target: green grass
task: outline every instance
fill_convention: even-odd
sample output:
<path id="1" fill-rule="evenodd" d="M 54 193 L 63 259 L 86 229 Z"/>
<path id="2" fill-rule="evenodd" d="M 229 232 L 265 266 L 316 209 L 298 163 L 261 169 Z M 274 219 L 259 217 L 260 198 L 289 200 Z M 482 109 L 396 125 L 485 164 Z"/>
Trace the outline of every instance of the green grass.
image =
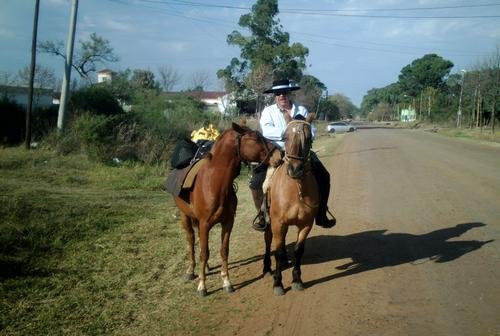
<path id="1" fill-rule="evenodd" d="M 499 125 L 497 125 L 495 133 L 492 132 L 490 127 L 476 128 L 470 128 L 465 126 L 461 128 L 451 127 L 450 126 L 433 124 L 422 122 L 405 123 L 399 122 L 392 122 L 391 124 L 396 127 L 421 129 L 428 130 L 447 137 L 467 139 L 478 141 L 494 143 L 500 143 L 500 136 Z"/>
<path id="2" fill-rule="evenodd" d="M 242 312 L 226 305 L 226 296 L 218 291 L 203 299 L 197 297 L 194 283 L 185 283 L 180 280 L 185 270 L 186 243 L 178 222 L 178 214 L 170 196 L 162 190 L 166 172 L 164 168 L 139 165 L 108 166 L 91 162 L 82 156 L 59 156 L 50 151 L 38 150 L 27 152 L 20 148 L 2 148 L 0 155 L 0 335 L 199 335 L 216 334 L 221 326 L 221 316 L 228 319 Z M 260 255 L 261 235 L 249 228 L 255 212 L 247 184 L 247 172 L 244 168 L 237 181 L 239 202 L 236 222 L 232 237 L 230 261 L 237 263 Z M 217 226 L 211 233 L 210 240 L 211 253 L 210 265 L 219 265 L 219 230 Z M 314 144 L 325 153 L 333 151 L 338 141 L 333 137 L 323 137 Z M 209 291 L 221 288 L 219 275 L 210 275 L 208 281 Z M 243 306 L 252 309 L 251 302 L 241 302 Z"/>

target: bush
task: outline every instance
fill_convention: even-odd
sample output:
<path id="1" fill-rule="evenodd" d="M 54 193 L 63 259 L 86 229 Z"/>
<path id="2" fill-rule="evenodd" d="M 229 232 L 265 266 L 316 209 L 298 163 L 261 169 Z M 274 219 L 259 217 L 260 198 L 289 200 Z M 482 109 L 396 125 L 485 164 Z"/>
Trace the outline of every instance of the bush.
<path id="1" fill-rule="evenodd" d="M 6 97 L 2 97 L 0 100 L 0 144 L 16 144 L 20 143 L 24 139 L 26 126 L 25 125 L 26 121 L 25 116 L 26 111 L 22 107 L 11 101 Z"/>
<path id="2" fill-rule="evenodd" d="M 106 85 L 98 85 L 91 87 L 85 88 L 75 93 L 71 100 L 70 118 L 66 131 L 62 136 L 52 134 L 46 138 L 46 144 L 56 149 L 58 153 L 64 154 L 75 153 L 83 153 L 93 160 L 108 162 L 114 159 L 139 161 L 149 164 L 164 164 L 169 161 L 170 154 L 178 139 L 188 137 L 194 129 L 198 128 L 206 121 L 214 122 L 219 116 L 205 111 L 202 103 L 186 95 L 166 96 L 154 90 L 138 90 L 133 93 L 132 106 L 130 112 L 125 112 L 119 107 L 118 100 L 112 95 L 112 86 Z"/>
<path id="3" fill-rule="evenodd" d="M 85 113 L 96 115 L 102 115 L 109 116 L 122 114 L 123 110 L 118 101 L 114 96 L 109 86 L 105 85 L 93 85 L 79 90 L 73 94 L 70 100 L 70 108 L 75 116 Z"/>

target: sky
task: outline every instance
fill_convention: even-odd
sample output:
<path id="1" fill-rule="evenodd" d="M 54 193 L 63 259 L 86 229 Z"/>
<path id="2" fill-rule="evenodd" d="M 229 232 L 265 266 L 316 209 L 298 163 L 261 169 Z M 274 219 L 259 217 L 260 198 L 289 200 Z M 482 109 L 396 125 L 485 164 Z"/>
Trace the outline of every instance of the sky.
<path id="1" fill-rule="evenodd" d="M 283 31 L 289 32 L 292 43 L 299 42 L 309 49 L 305 73 L 314 76 L 327 86 L 328 94 L 340 93 L 350 98 L 355 105 L 359 105 L 368 90 L 386 86 L 397 81 L 401 68 L 429 53 L 434 53 L 454 63 L 453 74 L 471 68 L 492 56 L 500 44 L 500 1 L 496 0 L 364 0 L 280 0 L 278 17 Z M 118 63 L 103 64 L 102 68 L 120 71 L 127 69 L 146 69 L 156 72 L 159 66 L 170 66 L 182 76 L 176 90 L 187 89 L 194 74 L 203 72 L 210 77 L 206 90 L 220 91 L 224 88 L 216 76 L 217 70 L 225 68 L 233 57 L 241 57 L 239 48 L 226 44 L 227 35 L 236 30 L 247 36 L 249 32 L 238 25 L 239 16 L 249 13 L 255 0 L 79 0 L 76 41 L 87 40 L 92 32 L 108 40 L 119 59 Z M 0 74 L 13 75 L 30 63 L 35 0 L 0 0 Z M 38 41 L 67 41 L 72 0 L 40 0 Z M 38 53 L 37 64 L 53 69 L 58 77 L 62 77 L 64 66 L 61 58 L 51 55 Z M 71 76 L 79 76 L 74 71 Z"/>

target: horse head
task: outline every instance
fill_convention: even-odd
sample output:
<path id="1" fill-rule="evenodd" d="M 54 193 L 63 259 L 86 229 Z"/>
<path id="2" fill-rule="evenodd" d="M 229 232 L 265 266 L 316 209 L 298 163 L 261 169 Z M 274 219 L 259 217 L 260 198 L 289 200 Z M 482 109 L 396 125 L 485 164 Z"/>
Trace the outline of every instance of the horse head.
<path id="1" fill-rule="evenodd" d="M 232 128 L 236 133 L 236 147 L 237 153 L 241 161 L 248 163 L 251 162 L 258 162 L 260 165 L 269 161 L 269 157 L 276 147 L 259 132 L 251 129 L 249 127 L 240 125 L 233 123 Z"/>
<path id="2" fill-rule="evenodd" d="M 285 144 L 285 162 L 287 162 L 287 174 L 293 178 L 300 178 L 304 173 L 309 162 L 310 152 L 312 145 L 312 134 L 311 121 L 315 118 L 315 113 L 310 113 L 305 120 L 293 120 L 288 124 L 284 134 Z"/>

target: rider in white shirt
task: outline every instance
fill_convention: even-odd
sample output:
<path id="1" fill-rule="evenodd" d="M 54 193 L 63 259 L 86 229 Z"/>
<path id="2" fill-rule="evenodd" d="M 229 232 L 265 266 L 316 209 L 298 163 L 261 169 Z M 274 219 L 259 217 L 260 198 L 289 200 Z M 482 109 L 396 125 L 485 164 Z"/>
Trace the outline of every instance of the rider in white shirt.
<path id="1" fill-rule="evenodd" d="M 260 125 L 264 136 L 275 143 L 283 149 L 284 145 L 283 135 L 289 122 L 294 119 L 305 119 L 308 113 L 307 109 L 301 105 L 296 105 L 291 101 L 289 96 L 290 92 L 300 89 L 298 85 L 288 80 L 274 81 L 271 89 L 264 91 L 264 93 L 273 93 L 275 96 L 275 104 L 266 107 L 262 112 L 260 120 Z M 316 224 L 323 227 L 329 228 L 334 226 L 336 222 L 335 218 L 329 219 L 326 214 L 328 210 L 327 204 L 330 190 L 330 176 L 328 172 L 316 156 L 314 152 L 311 152 L 311 164 L 313 172 L 317 180 L 320 196 L 320 203 L 316 220 Z M 253 228 L 259 231 L 264 231 L 269 223 L 266 223 L 263 213 L 265 206 L 264 194 L 262 188 L 266 173 L 267 167 L 263 165 L 254 171 L 250 183 L 250 187 L 256 208 L 259 212 L 253 224 Z M 316 128 L 312 125 L 313 138 L 315 136 Z"/>

